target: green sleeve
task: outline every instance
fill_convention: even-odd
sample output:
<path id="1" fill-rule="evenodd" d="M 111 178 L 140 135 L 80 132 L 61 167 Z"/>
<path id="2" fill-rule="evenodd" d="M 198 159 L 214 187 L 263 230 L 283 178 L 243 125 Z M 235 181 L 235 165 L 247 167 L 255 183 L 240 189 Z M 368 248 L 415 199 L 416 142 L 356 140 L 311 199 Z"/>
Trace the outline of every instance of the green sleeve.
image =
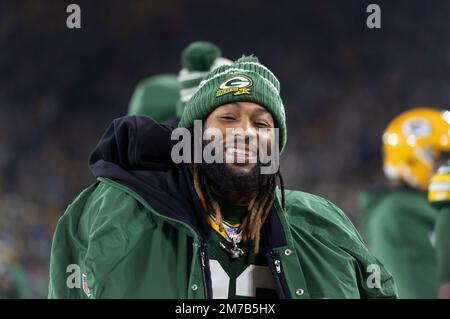
<path id="1" fill-rule="evenodd" d="M 430 273 L 435 273 L 435 258 L 429 237 L 429 229 L 421 220 L 420 215 L 416 215 L 411 207 L 398 205 L 387 208 L 372 220 L 368 228 L 368 234 L 371 236 L 369 242 L 372 253 L 383 263 L 393 276 L 398 287 L 399 297 L 411 299 L 420 298 L 436 298 L 436 283 L 430 279 Z"/>
<path id="2" fill-rule="evenodd" d="M 436 224 L 436 248 L 438 260 L 438 278 L 440 286 L 446 283 L 450 283 L 450 207 L 443 207 L 440 211 L 437 217 Z"/>
<path id="3" fill-rule="evenodd" d="M 127 253 L 131 239 L 127 229 L 138 229 L 138 223 L 143 224 L 148 219 L 136 201 L 126 193 L 103 183 L 98 184 L 84 191 L 68 208 L 58 223 L 54 237 L 51 254 L 50 271 L 49 298 L 99 298 L 106 297 L 105 284 L 105 278 Z M 107 293 L 111 293 L 112 289 L 108 289 Z"/>
<path id="4" fill-rule="evenodd" d="M 375 257 L 366 247 L 360 235 L 345 213 L 339 208 L 331 202 L 327 201 L 328 205 L 337 212 L 342 224 L 352 236 L 351 235 L 352 240 L 348 241 L 343 247 L 355 258 L 356 270 L 356 275 L 358 279 L 358 284 L 360 291 L 361 298 L 366 299 L 397 299 L 398 297 L 397 287 L 393 277 L 389 271 L 382 262 Z"/>
<path id="5" fill-rule="evenodd" d="M 83 231 L 78 225 L 78 221 L 81 215 L 92 209 L 91 206 L 86 204 L 89 199 L 96 189 L 96 183 L 82 192 L 67 208 L 65 212 L 59 220 L 54 233 L 51 251 L 48 294 L 48 298 L 55 299 L 66 298 L 84 298 L 80 289 L 70 288 L 71 285 L 76 286 L 81 285 L 81 275 L 79 271 L 80 256 L 84 254 L 86 250 L 87 242 L 86 237 L 82 235 Z"/>

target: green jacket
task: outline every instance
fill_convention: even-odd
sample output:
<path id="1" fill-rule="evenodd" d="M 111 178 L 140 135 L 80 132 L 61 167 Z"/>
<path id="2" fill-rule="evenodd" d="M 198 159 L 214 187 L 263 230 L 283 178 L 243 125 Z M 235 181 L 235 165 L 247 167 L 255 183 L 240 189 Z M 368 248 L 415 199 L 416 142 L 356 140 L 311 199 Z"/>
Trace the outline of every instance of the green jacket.
<path id="1" fill-rule="evenodd" d="M 115 121 L 105 134 L 91 158 L 91 168 L 98 181 L 82 192 L 68 208 L 58 223 L 53 242 L 50 271 L 49 298 L 212 298 L 207 245 L 210 229 L 192 186 L 192 177 L 188 165 L 167 165 L 167 152 L 170 148 L 165 128 L 144 117 L 126 117 Z M 396 298 L 396 290 L 392 277 L 380 262 L 368 252 L 356 230 L 344 213 L 331 203 L 317 196 L 295 191 L 286 191 L 287 214 L 281 210 L 279 189 L 277 192 L 277 200 L 263 229 L 261 245 L 273 274 L 279 298 Z M 72 288 L 68 288 L 68 278 L 73 272 L 67 272 L 69 265 L 79 265 L 81 283 Z M 151 151 L 138 145 L 153 145 Z"/>
<path id="2" fill-rule="evenodd" d="M 425 194 L 415 190 L 406 188 L 400 188 L 391 190 L 381 189 L 363 194 L 360 205 L 360 220 L 362 232 L 371 252 L 382 261 L 395 278 L 400 298 L 436 298 L 438 282 L 437 277 L 437 260 L 434 246 L 435 236 L 434 228 L 437 212 L 429 203 Z"/>
<path id="3" fill-rule="evenodd" d="M 438 263 L 437 269 L 438 275 L 438 284 L 442 285 L 450 282 L 450 216 L 450 207 L 447 206 L 440 209 L 436 219 L 436 252 Z"/>

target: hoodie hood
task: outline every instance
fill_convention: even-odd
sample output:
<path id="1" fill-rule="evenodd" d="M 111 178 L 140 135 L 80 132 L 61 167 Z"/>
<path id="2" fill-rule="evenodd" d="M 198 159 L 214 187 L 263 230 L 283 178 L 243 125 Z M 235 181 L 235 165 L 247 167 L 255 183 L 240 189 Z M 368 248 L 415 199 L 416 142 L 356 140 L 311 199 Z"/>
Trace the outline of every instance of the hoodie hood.
<path id="1" fill-rule="evenodd" d="M 179 220 L 191 226 L 201 238 L 209 238 L 210 229 L 193 186 L 191 170 L 187 164 L 175 164 L 171 159 L 172 146 L 179 141 L 171 141 L 171 133 L 173 128 L 167 125 L 157 123 L 153 119 L 143 116 L 126 116 L 113 121 L 108 128 L 93 151 L 89 162 L 91 171 L 96 178 L 101 177 L 107 178 L 117 182 L 131 189 L 147 201 L 149 205 L 159 213 L 170 218 Z"/>

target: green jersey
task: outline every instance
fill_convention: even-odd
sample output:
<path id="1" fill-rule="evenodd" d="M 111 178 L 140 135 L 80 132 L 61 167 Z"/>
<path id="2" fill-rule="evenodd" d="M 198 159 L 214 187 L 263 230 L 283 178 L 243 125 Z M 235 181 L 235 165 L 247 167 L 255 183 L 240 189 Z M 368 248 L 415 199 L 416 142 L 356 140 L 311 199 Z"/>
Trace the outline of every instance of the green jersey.
<path id="1" fill-rule="evenodd" d="M 369 250 L 383 263 L 393 276 L 397 285 L 400 298 L 437 298 L 437 261 L 434 247 L 435 237 L 434 227 L 437 212 L 428 202 L 425 194 L 411 189 L 395 189 L 397 190 L 372 192 L 364 194 L 361 201 L 361 210 L 360 221 L 363 235 L 368 245 Z"/>
<path id="2" fill-rule="evenodd" d="M 224 248 L 229 248 L 233 245 L 216 231 L 213 231 L 208 246 L 212 284 L 213 298 L 218 299 L 251 298 L 277 298 L 275 285 L 271 271 L 268 265 L 266 257 L 262 254 L 254 254 L 254 241 L 241 242 L 238 246 L 243 249 L 244 255 L 238 258 L 231 258 L 229 253 Z M 247 205 L 230 205 L 224 202 L 220 202 L 221 210 L 225 221 L 231 224 L 240 224 L 243 220 L 247 212 Z"/>

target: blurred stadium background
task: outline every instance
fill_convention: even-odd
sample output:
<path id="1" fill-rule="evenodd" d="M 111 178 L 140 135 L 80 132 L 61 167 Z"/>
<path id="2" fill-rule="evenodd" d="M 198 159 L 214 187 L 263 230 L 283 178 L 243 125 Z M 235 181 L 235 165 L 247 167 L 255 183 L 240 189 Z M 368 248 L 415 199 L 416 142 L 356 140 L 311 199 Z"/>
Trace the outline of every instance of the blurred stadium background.
<path id="1" fill-rule="evenodd" d="M 288 120 L 288 142 L 281 166 L 288 187 L 319 194 L 338 204 L 357 223 L 357 201 L 359 191 L 384 182 L 381 167 L 380 139 L 382 131 L 392 117 L 407 108 L 421 105 L 444 107 L 450 104 L 450 29 L 448 25 L 450 2 L 444 0 L 420 1 L 254 1 L 151 1 L 73 1 L 81 6 L 82 29 L 66 29 L 66 8 L 70 1 L 0 1 L 0 297 L 46 297 L 49 256 L 52 234 L 58 219 L 77 194 L 94 180 L 87 166 L 89 154 L 111 120 L 125 114 L 134 88 L 139 80 L 154 74 L 180 71 L 180 51 L 191 41 L 206 40 L 219 44 L 226 58 L 236 59 L 243 54 L 256 54 L 280 79 Z M 382 11 L 382 30 L 371 30 L 366 27 L 366 6 L 371 3 L 380 4 Z"/>

